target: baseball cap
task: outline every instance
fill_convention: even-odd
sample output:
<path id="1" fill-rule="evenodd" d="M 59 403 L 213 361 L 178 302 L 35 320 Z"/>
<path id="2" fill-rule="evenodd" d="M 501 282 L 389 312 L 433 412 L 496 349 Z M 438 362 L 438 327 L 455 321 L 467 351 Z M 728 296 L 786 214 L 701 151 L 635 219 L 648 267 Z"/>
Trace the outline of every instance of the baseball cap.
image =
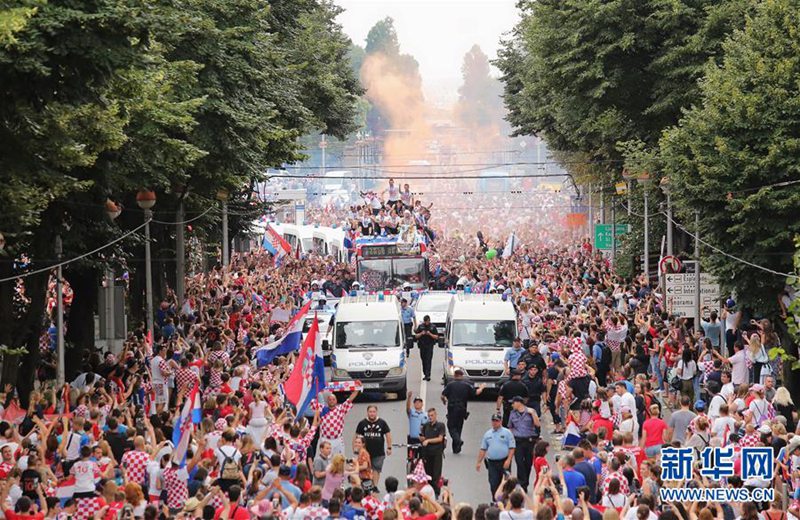
<path id="1" fill-rule="evenodd" d="M 511 400 L 512 403 L 524 403 L 524 401 L 522 397 L 518 396 L 514 396 Z"/>
<path id="2" fill-rule="evenodd" d="M 491 416 L 491 420 L 494 421 L 502 421 L 502 416 L 499 414 L 496 413 Z"/>
<path id="3" fill-rule="evenodd" d="M 764 424 L 759 427 L 758 431 L 763 434 L 771 434 L 772 430 L 770 426 L 766 424 Z"/>
<path id="4" fill-rule="evenodd" d="M 706 408 L 706 404 L 705 401 L 701 400 L 695 401 L 694 408 L 698 410 L 702 410 Z"/>
<path id="5" fill-rule="evenodd" d="M 419 401 L 421 402 L 424 400 L 421 397 L 417 396 L 415 397 L 414 397 L 413 401 L 415 402 Z"/>

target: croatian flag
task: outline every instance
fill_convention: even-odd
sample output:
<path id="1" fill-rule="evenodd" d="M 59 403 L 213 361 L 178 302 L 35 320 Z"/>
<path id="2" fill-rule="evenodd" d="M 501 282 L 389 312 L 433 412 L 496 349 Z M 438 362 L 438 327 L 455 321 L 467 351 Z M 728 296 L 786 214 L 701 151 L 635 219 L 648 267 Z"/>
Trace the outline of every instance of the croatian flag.
<path id="1" fill-rule="evenodd" d="M 570 418 L 566 427 L 562 445 L 564 449 L 565 448 L 572 448 L 576 447 L 581 440 L 580 430 L 577 424 Z"/>
<path id="2" fill-rule="evenodd" d="M 289 377 L 283 385 L 284 392 L 287 400 L 293 404 L 297 410 L 296 417 L 303 417 L 305 410 L 325 386 L 324 363 L 320 344 L 316 341 L 319 332 L 319 328 L 315 313 L 315 318 L 301 349 L 300 354 Z"/>
<path id="3" fill-rule="evenodd" d="M 173 454 L 173 461 L 178 461 L 182 466 L 185 462 L 186 454 L 190 443 L 195 424 L 199 424 L 202 419 L 202 410 L 201 406 L 199 385 L 196 382 L 186 399 L 180 414 L 176 419 L 174 426 L 172 442 L 175 447 Z"/>
<path id="4" fill-rule="evenodd" d="M 512 256 L 517 246 L 517 242 L 516 237 L 513 231 L 509 236 L 507 240 L 506 244 L 502 253 L 502 258 L 508 258 Z"/>
<path id="5" fill-rule="evenodd" d="M 298 313 L 289 320 L 284 336 L 272 343 L 262 346 L 256 350 L 255 357 L 258 368 L 262 367 L 272 362 L 275 357 L 288 354 L 297 350 L 300 346 L 302 338 L 302 331 L 305 319 L 311 307 L 312 301 L 310 301 L 302 307 Z"/>
<path id="6" fill-rule="evenodd" d="M 74 475 L 62 480 L 58 482 L 55 491 L 54 496 L 62 500 L 65 500 L 73 497 L 75 490 L 75 486 L 76 480 Z"/>
<path id="7" fill-rule="evenodd" d="M 262 243 L 263 248 L 271 254 L 277 259 L 291 253 L 291 245 L 267 223 Z"/>

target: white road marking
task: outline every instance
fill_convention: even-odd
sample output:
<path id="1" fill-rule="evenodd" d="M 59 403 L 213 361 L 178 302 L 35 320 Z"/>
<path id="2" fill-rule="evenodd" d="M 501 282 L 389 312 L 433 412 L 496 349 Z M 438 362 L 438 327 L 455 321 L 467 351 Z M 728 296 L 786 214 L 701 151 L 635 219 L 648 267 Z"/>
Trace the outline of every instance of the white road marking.
<path id="1" fill-rule="evenodd" d="M 424 377 L 424 374 L 422 374 L 422 368 L 420 368 L 421 377 L 420 388 L 420 393 L 418 394 L 423 400 L 424 406 L 426 409 L 430 407 L 427 401 L 427 382 Z"/>

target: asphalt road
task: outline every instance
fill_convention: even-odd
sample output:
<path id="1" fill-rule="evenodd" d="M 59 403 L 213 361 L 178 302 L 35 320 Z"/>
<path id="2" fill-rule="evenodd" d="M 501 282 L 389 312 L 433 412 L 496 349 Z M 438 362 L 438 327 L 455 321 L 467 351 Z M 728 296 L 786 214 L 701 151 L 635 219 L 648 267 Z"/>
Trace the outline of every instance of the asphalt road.
<path id="1" fill-rule="evenodd" d="M 479 473 L 475 468 L 480 440 L 485 432 L 491 427 L 490 418 L 495 408 L 495 394 L 487 392 L 485 396 L 480 396 L 468 406 L 470 417 L 465 424 L 463 434 L 464 445 L 461 454 L 453 454 L 449 437 L 443 468 L 443 477 L 449 480 L 449 486 L 456 502 L 463 501 L 474 505 L 489 501 L 490 495 L 486 469 L 482 467 Z M 405 398 L 396 401 L 394 394 L 366 394 L 359 397 L 345 421 L 345 441 L 350 451 L 357 423 L 366 416 L 367 405 L 378 404 L 379 414 L 391 427 L 394 443 L 405 443 L 408 431 L 408 423 L 405 408 Z M 439 421 L 446 422 L 446 410 L 440 399 L 442 388 L 442 377 L 444 349 L 435 348 L 431 382 L 423 382 L 419 352 L 416 348 L 411 351 L 408 374 L 408 390 L 423 396 L 425 408 L 437 407 Z M 386 458 L 379 485 L 381 492 L 385 492 L 384 481 L 386 476 L 395 476 L 404 485 L 406 473 L 406 448 L 394 448 L 392 455 Z M 551 437 L 552 424 L 547 418 L 542 421 L 543 438 L 555 445 L 560 441 Z M 512 465 L 512 474 L 517 470 Z"/>

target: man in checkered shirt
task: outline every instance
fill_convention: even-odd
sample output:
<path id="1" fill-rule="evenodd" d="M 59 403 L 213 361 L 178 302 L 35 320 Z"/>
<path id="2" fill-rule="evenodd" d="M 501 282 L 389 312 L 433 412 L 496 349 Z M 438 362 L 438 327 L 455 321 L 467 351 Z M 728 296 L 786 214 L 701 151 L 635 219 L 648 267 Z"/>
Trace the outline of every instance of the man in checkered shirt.
<path id="1" fill-rule="evenodd" d="M 337 399 L 334 393 L 328 392 L 325 398 L 327 407 L 321 409 L 321 420 L 319 428 L 320 433 L 319 442 L 326 441 L 330 442 L 332 449 L 332 455 L 345 453 L 345 446 L 343 437 L 344 419 L 353 406 L 353 402 L 360 392 L 359 390 L 354 390 L 345 402 L 337 405 Z M 314 410 L 320 409 L 322 405 L 315 398 L 311 405 Z M 360 386 L 358 381 L 355 383 Z"/>
<path id="2" fill-rule="evenodd" d="M 121 465 L 124 468 L 128 481 L 136 483 L 140 485 L 144 485 L 145 479 L 146 466 L 150 459 L 150 454 L 145 449 L 145 440 L 141 435 L 134 438 L 134 450 L 128 451 L 122 456 Z"/>
<path id="3" fill-rule="evenodd" d="M 194 386 L 194 385 L 200 381 L 198 374 L 189 366 L 189 361 L 186 357 L 182 357 L 180 361 L 180 367 L 175 372 L 175 387 L 178 394 L 183 393 L 185 396 Z"/>
<path id="4" fill-rule="evenodd" d="M 174 361 L 165 359 L 167 352 L 167 348 L 165 344 L 159 345 L 157 355 L 150 361 L 150 369 L 153 388 L 155 395 L 154 402 L 159 413 L 162 412 L 165 406 L 169 401 L 168 381 L 173 372 Z"/>

